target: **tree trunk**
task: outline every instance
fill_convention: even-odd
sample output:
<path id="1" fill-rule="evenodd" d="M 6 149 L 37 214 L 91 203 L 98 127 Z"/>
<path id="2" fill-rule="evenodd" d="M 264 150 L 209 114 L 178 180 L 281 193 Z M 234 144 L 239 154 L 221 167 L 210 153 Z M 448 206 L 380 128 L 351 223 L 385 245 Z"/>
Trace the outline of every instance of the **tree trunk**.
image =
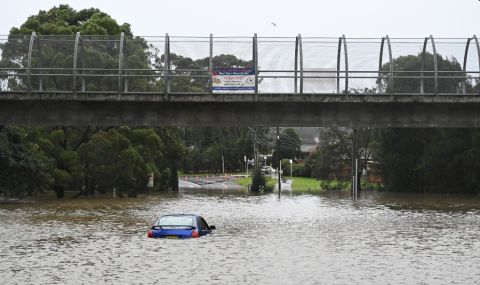
<path id="1" fill-rule="evenodd" d="M 60 186 L 56 185 L 55 187 L 54 185 L 54 190 L 56 194 L 58 200 L 59 199 L 65 198 L 64 197 L 64 186 Z"/>
<path id="2" fill-rule="evenodd" d="M 170 169 L 171 169 L 171 175 L 169 181 L 169 189 L 171 189 L 173 191 L 177 192 L 179 189 L 178 177 L 177 170 L 176 166 L 172 165 Z"/>

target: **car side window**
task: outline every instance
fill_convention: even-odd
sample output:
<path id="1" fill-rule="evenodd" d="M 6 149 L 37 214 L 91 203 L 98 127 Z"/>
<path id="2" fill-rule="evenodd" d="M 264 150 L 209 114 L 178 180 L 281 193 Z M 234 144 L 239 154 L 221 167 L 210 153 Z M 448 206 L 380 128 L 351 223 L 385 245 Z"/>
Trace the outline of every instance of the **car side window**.
<path id="1" fill-rule="evenodd" d="M 199 225 L 200 223 L 200 229 L 203 230 L 209 230 L 208 224 L 206 222 L 203 218 L 200 218 Z"/>

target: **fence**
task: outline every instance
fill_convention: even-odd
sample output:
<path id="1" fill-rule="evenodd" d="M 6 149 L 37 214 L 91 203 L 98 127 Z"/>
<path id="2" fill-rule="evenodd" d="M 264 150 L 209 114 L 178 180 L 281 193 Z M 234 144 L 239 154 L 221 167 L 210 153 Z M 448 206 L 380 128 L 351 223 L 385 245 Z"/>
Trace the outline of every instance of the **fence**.
<path id="1" fill-rule="evenodd" d="M 52 92 L 75 93 L 149 93 L 173 95 L 181 93 L 212 94 L 212 75 L 215 68 L 224 67 L 247 67 L 255 70 L 254 93 L 368 94 L 440 94 L 444 93 L 467 94 L 479 94 L 480 70 L 480 47 L 478 38 L 474 36 L 467 38 L 391 38 L 387 36 L 380 38 L 312 37 L 259 37 L 255 35 L 251 37 L 189 37 L 183 36 L 131 37 L 124 34 L 113 36 L 82 35 L 78 33 L 70 36 L 44 35 L 33 34 L 0 36 L 0 92 L 26 92 L 33 93 Z M 403 56 L 402 67 L 399 60 Z"/>

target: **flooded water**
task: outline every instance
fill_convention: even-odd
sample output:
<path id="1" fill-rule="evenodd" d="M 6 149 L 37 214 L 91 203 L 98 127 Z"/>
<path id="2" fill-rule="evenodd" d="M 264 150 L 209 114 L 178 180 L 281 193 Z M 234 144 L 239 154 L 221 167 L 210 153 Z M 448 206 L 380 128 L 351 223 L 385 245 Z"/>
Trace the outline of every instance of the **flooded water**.
<path id="1" fill-rule="evenodd" d="M 52 200 L 23 205 L 0 205 L 0 283 L 11 284 L 98 284 L 161 284 L 187 283 L 198 284 L 210 283 L 218 284 L 478 284 L 480 280 L 480 199 L 475 197 L 458 197 L 373 194 L 353 202 L 347 194 L 331 193 L 316 196 L 312 195 L 285 196 L 279 199 L 276 195 L 248 196 L 241 193 L 228 194 L 221 191 L 189 190 L 176 195 L 131 199 L 109 198 Z M 200 213 L 210 225 L 216 225 L 215 233 L 198 239 L 180 240 L 148 239 L 145 232 L 158 216 L 167 213 Z"/>

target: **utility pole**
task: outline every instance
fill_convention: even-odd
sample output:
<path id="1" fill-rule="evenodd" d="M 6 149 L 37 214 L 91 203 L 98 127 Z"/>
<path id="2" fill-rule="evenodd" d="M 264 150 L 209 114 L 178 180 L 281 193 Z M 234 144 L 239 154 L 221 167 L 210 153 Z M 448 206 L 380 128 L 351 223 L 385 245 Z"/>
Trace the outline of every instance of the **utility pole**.
<path id="1" fill-rule="evenodd" d="M 254 133 L 253 147 L 254 149 L 254 165 L 256 171 L 257 168 L 257 162 L 256 147 L 256 133 Z"/>
<path id="2" fill-rule="evenodd" d="M 222 171 L 224 177 L 225 175 L 225 169 L 224 156 L 223 141 L 222 144 Z"/>
<path id="3" fill-rule="evenodd" d="M 250 130 L 253 134 L 252 138 L 253 144 L 253 151 L 254 163 L 255 171 L 259 165 L 258 162 L 258 155 L 256 146 L 257 138 L 257 132 L 256 128 L 253 129 L 249 127 L 248 126 L 249 132 Z"/>
<path id="4" fill-rule="evenodd" d="M 277 127 L 277 152 L 279 165 L 278 172 L 278 196 L 280 199 L 281 195 L 281 173 L 280 175 L 281 169 L 281 161 L 279 145 L 279 138 L 280 140 L 279 133 L 279 127 Z"/>
<path id="5" fill-rule="evenodd" d="M 222 153 L 222 170 L 224 177 L 225 175 L 225 166 L 224 159 L 223 150 Z"/>
<path id="6" fill-rule="evenodd" d="M 357 130 L 358 129 L 354 128 L 352 134 L 352 150 L 351 159 L 352 179 L 352 196 L 353 200 L 357 199 L 358 184 L 357 175 L 358 171 L 357 150 Z"/>

